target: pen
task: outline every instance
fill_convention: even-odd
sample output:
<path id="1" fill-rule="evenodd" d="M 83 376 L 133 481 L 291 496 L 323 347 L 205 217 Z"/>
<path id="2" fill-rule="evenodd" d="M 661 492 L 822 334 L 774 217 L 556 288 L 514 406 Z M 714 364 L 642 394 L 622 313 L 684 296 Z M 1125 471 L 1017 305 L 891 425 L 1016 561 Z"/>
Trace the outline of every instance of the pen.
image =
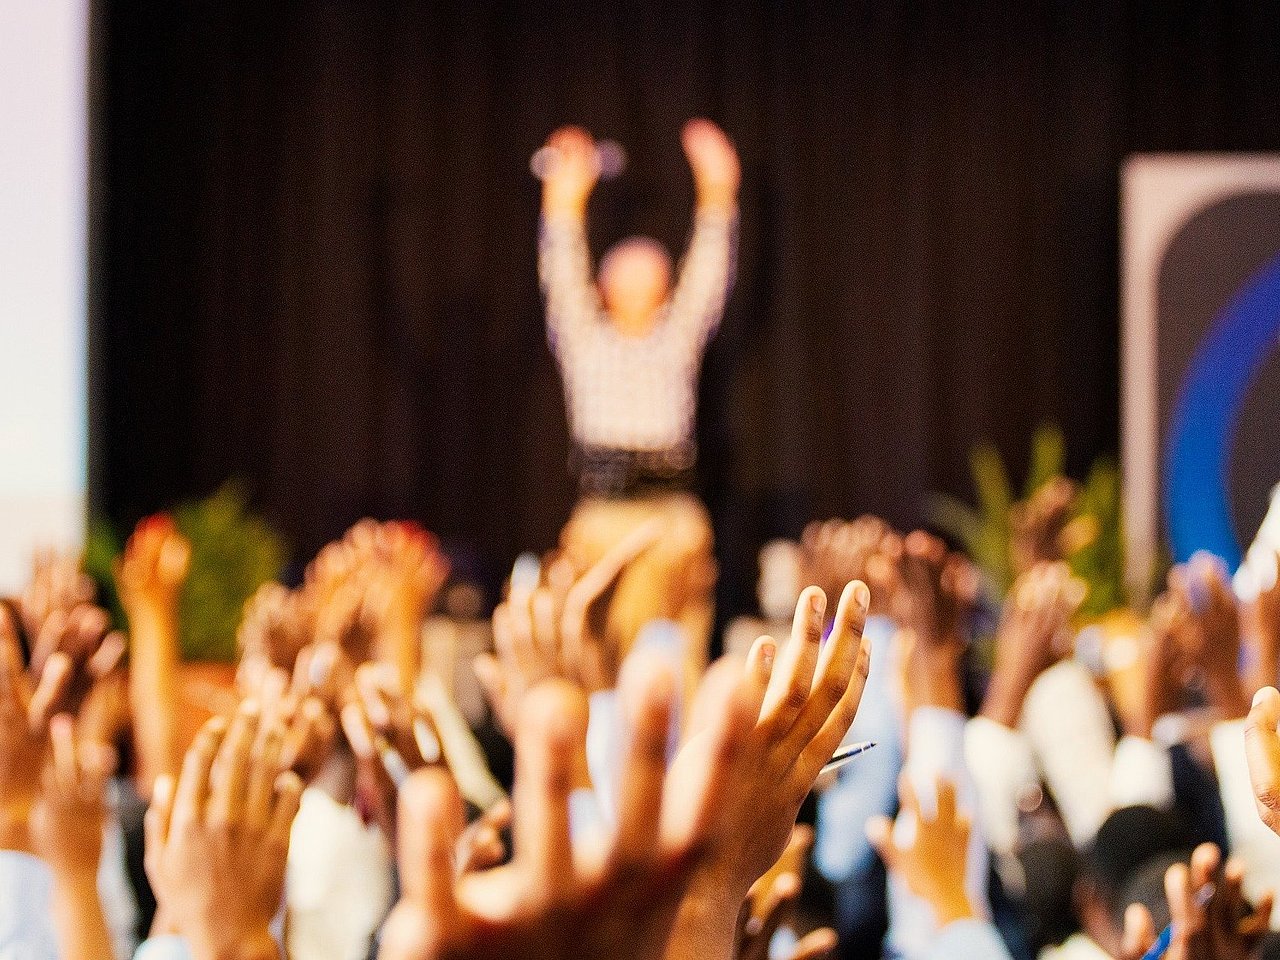
<path id="1" fill-rule="evenodd" d="M 876 746 L 876 742 L 868 741 L 860 741 L 846 746 L 838 750 L 833 756 L 830 761 L 826 763 L 820 771 L 820 775 L 836 771 L 858 755 Z"/>
<path id="2" fill-rule="evenodd" d="M 1152 946 L 1143 956 L 1140 960 L 1160 960 L 1165 954 L 1170 946 L 1173 932 L 1173 926 L 1171 922 L 1161 933 Z M 1215 892 L 1215 884 L 1208 883 L 1193 895 L 1198 907 L 1204 908 L 1212 898 Z"/>

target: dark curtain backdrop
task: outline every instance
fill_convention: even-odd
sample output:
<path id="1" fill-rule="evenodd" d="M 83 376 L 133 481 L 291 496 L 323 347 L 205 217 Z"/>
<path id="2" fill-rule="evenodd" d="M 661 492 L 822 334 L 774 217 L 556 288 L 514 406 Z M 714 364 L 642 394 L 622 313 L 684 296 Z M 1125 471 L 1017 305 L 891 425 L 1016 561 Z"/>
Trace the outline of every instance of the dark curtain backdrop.
<path id="1" fill-rule="evenodd" d="M 681 246 L 690 220 L 691 182 L 677 143 L 683 120 L 703 113 L 725 126 L 743 153 L 742 236 L 737 288 L 704 370 L 700 411 L 701 487 L 717 522 L 726 610 L 749 604 L 757 546 L 818 516 L 875 511 L 902 525 L 919 522 L 922 494 L 934 488 L 968 494 L 967 451 L 977 439 L 993 438 L 1020 471 L 1033 426 L 1050 419 L 1065 428 L 1074 472 L 1118 446 L 1117 189 L 1120 160 L 1131 151 L 1280 149 L 1280 5 L 1272 2 L 863 2 L 757 4 L 641 2 L 116 2 L 102 1 L 101 293 L 95 307 L 94 500 L 121 523 L 239 475 L 303 557 L 362 514 L 418 516 L 492 580 L 521 547 L 550 545 L 573 500 L 559 380 L 545 346 L 534 259 L 537 195 L 527 158 L 554 127 L 572 121 L 625 143 L 632 162 L 623 180 L 600 186 L 590 211 L 594 250 L 635 231 Z"/>

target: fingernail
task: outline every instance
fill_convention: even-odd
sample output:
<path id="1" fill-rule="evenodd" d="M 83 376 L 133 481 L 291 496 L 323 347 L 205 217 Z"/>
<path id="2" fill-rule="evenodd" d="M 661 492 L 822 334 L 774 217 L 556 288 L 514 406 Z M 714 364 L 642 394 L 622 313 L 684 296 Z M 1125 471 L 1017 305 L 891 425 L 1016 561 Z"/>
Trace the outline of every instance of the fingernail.
<path id="1" fill-rule="evenodd" d="M 822 614 L 825 610 L 826 600 L 825 596 L 820 590 L 811 594 L 810 601 L 810 607 L 811 611 L 817 614 Z"/>
<path id="2" fill-rule="evenodd" d="M 853 593 L 853 598 L 860 608 L 866 608 L 869 603 L 870 597 L 870 591 L 866 584 L 860 581 L 855 581 Z"/>
<path id="3" fill-rule="evenodd" d="M 771 672 L 775 659 L 777 650 L 776 644 L 771 640 L 761 645 L 761 662 L 762 670 L 765 674 Z"/>
<path id="4" fill-rule="evenodd" d="M 1267 687 L 1262 687 L 1254 695 L 1252 701 L 1252 707 L 1259 707 L 1265 696 L 1271 688 Z"/>

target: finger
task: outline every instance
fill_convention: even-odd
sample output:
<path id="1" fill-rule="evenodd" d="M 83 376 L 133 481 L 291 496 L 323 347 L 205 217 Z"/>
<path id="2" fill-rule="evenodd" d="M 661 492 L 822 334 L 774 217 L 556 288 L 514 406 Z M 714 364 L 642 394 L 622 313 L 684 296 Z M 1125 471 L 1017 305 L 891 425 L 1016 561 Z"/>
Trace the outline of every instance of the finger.
<path id="1" fill-rule="evenodd" d="M 154 886 L 159 886 L 158 867 L 160 856 L 167 843 L 174 804 L 175 783 L 172 775 L 162 774 L 154 781 L 151 798 L 151 802 L 144 815 L 144 866 L 146 874 Z"/>
<path id="2" fill-rule="evenodd" d="M 722 657 L 707 671 L 694 699 L 692 714 L 708 718 L 699 736 L 706 739 L 704 751 L 697 754 L 696 769 L 682 772 L 682 786 L 688 791 L 676 797 L 670 790 L 663 797 L 662 834 L 664 846 L 676 855 L 688 858 L 721 834 L 734 793 L 745 789 L 746 778 L 740 772 L 745 743 L 755 724 L 755 715 L 743 689 L 745 685 L 740 666 Z"/>
<path id="3" fill-rule="evenodd" d="M 121 663 L 126 647 L 124 634 L 117 630 L 108 634 L 104 639 L 88 662 L 88 672 L 95 679 L 100 679 L 107 676 Z"/>
<path id="4" fill-rule="evenodd" d="M 786 731 L 790 729 L 793 722 L 808 701 L 823 630 L 826 599 L 822 590 L 816 587 L 808 587 L 802 593 L 796 605 L 791 636 L 780 652 L 766 694 L 761 714 L 762 721 Z"/>
<path id="5" fill-rule="evenodd" d="M 1131 905 L 1125 910 L 1122 943 L 1122 960 L 1140 960 L 1154 944 L 1157 935 L 1151 914 L 1145 906 L 1136 903 Z"/>
<path id="6" fill-rule="evenodd" d="M 1272 891 L 1265 891 L 1256 897 L 1251 913 L 1240 921 L 1239 928 L 1241 936 L 1245 938 L 1248 943 L 1254 944 L 1268 933 L 1270 928 L 1270 920 L 1274 907 L 1274 895 Z"/>
<path id="7" fill-rule="evenodd" d="M 239 822 L 243 812 L 247 782 L 249 778 L 253 743 L 256 737 L 260 711 L 256 701 L 246 700 L 239 706 L 218 755 L 209 803 L 208 817 L 212 822 L 227 824 Z"/>
<path id="8" fill-rule="evenodd" d="M 36 688 L 30 699 L 27 710 L 29 724 L 33 731 L 43 730 L 51 715 L 63 701 L 70 687 L 72 676 L 72 661 L 66 653 L 58 651 L 47 658 Z"/>
<path id="9" fill-rule="evenodd" d="M 300 801 L 303 790 L 301 779 L 292 771 L 286 771 L 278 775 L 275 781 L 274 802 L 271 812 L 268 833 L 269 840 L 280 849 L 287 850 L 291 829 L 300 807 Z"/>
<path id="10" fill-rule="evenodd" d="M 60 789 L 66 797 L 74 796 L 80 780 L 73 721 L 69 714 L 58 714 L 51 719 L 49 725 L 49 734 L 54 774 Z"/>
<path id="11" fill-rule="evenodd" d="M 1194 893 L 1213 881 L 1221 859 L 1218 847 L 1211 843 L 1203 843 L 1196 847 L 1191 857 L 1189 877 L 1190 889 Z"/>
<path id="12" fill-rule="evenodd" d="M 203 818 L 208 796 L 212 767 L 227 730 L 226 720 L 222 717 L 212 717 L 200 730 L 184 758 L 181 774 L 175 790 L 172 811 L 173 820 L 180 823 L 190 820 Z"/>
<path id="13" fill-rule="evenodd" d="M 375 758 L 374 731 L 360 703 L 352 702 L 341 708 L 340 721 L 343 732 L 356 757 L 361 761 L 370 762 Z"/>
<path id="14" fill-rule="evenodd" d="M 491 709 L 496 715 L 502 710 L 507 694 L 507 687 L 503 670 L 497 658 L 491 654 L 485 653 L 476 656 L 472 662 L 474 672 Z"/>
<path id="15" fill-rule="evenodd" d="M 1273 687 L 1264 687 L 1255 694 L 1244 730 L 1245 751 L 1256 804 L 1263 821 L 1275 832 L 1280 827 L 1280 736 L 1277 732 L 1277 726 L 1280 722 L 1280 692 Z"/>
<path id="16" fill-rule="evenodd" d="M 831 960 L 835 955 L 835 951 L 838 945 L 838 937 L 836 931 L 831 928 L 821 928 L 811 932 L 801 939 L 793 949 L 787 960 Z"/>
<path id="17" fill-rule="evenodd" d="M 397 838 L 401 899 L 418 907 L 444 927 L 451 927 L 457 912 L 454 885 L 454 849 L 463 829 L 462 802 L 451 776 L 439 767 L 422 768 L 410 776 L 399 793 Z"/>
<path id="18" fill-rule="evenodd" d="M 63 645 L 68 626 L 68 615 L 64 610 L 56 609 L 51 611 L 38 631 L 32 646 L 31 655 L 31 667 L 38 672 L 42 670 L 46 660 Z"/>
<path id="19" fill-rule="evenodd" d="M 845 737 L 856 718 L 869 674 L 872 651 L 871 638 L 863 633 L 859 640 L 859 646 L 854 668 L 845 690 L 835 708 L 831 710 L 825 721 L 803 750 L 797 764 L 798 774 L 813 781 Z"/>
<path id="20" fill-rule="evenodd" d="M 1208 921 L 1211 928 L 1228 931 L 1236 931 L 1246 912 L 1246 904 L 1242 889 L 1243 881 L 1243 868 L 1239 860 L 1231 859 L 1224 866 L 1212 898 L 1208 906 Z"/>
<path id="21" fill-rule="evenodd" d="M 585 745 L 587 710 L 585 699 L 579 690 L 562 681 L 552 681 L 538 686 L 526 696 L 521 707 L 521 724 L 517 740 L 513 810 L 515 858 L 535 881 L 536 889 L 530 891 L 535 900 L 552 894 L 551 879 L 567 876 L 571 868 L 568 802 L 575 772 L 585 766 Z"/>
<path id="22" fill-rule="evenodd" d="M 777 644 L 771 637 L 761 636 L 754 642 L 747 655 L 746 666 L 746 682 L 744 692 L 748 702 L 754 704 L 753 714 L 758 717 L 771 679 L 777 652 Z"/>
<path id="23" fill-rule="evenodd" d="M 283 730 L 276 724 L 269 724 L 260 739 L 261 743 L 252 758 L 244 799 L 244 821 L 251 826 L 265 826 L 270 820 L 273 794 L 277 777 L 280 771 L 280 761 L 283 742 Z"/>
<path id="24" fill-rule="evenodd" d="M 762 947 L 761 958 L 767 958 L 769 945 L 780 927 L 791 922 L 794 917 L 795 903 L 800 891 L 800 881 L 798 875 L 786 873 L 777 877 L 772 886 L 766 908 L 761 916 L 758 933 L 755 939 Z"/>
<path id="25" fill-rule="evenodd" d="M 1192 934 L 1198 930 L 1190 888 L 1188 867 L 1181 863 L 1172 865 L 1165 873 L 1165 891 L 1174 933 L 1174 942 L 1185 944 Z"/>
<path id="26" fill-rule="evenodd" d="M 675 690 L 675 680 L 669 666 L 658 653 L 640 651 L 629 657 L 623 666 L 619 684 L 619 691 L 627 722 L 626 745 L 619 796 L 618 821 L 615 850 L 623 863 L 637 863 L 654 852 L 659 829 L 670 721 Z"/>
<path id="27" fill-rule="evenodd" d="M 828 759 L 853 721 L 865 682 L 865 675 L 858 670 L 863 654 L 864 629 L 870 598 L 869 589 L 860 581 L 853 581 L 845 586 L 839 602 L 832 632 L 820 655 L 812 691 L 787 741 L 788 750 L 802 751 L 819 731 L 826 730 L 824 741 L 836 736 L 825 753 Z M 832 724 L 828 724 L 838 709 L 841 714 Z M 855 688 L 855 693 L 847 698 L 851 687 Z"/>

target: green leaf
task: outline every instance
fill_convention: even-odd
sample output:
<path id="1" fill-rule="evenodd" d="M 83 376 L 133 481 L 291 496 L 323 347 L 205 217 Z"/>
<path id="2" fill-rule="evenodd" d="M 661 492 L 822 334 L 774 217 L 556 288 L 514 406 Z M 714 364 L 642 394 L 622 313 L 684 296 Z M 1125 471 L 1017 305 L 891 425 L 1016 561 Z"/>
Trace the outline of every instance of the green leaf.
<path id="1" fill-rule="evenodd" d="M 1024 487 L 1024 498 L 1028 498 L 1055 477 L 1064 475 L 1066 463 L 1065 454 L 1065 439 L 1061 430 L 1057 425 L 1045 423 L 1039 426 L 1033 434 L 1027 478 Z"/>
<path id="2" fill-rule="evenodd" d="M 250 512 L 244 486 L 231 480 L 208 497 L 180 505 L 172 511 L 175 524 L 191 543 L 191 564 L 180 602 L 183 659 L 232 663 L 237 659 L 236 633 L 245 603 L 261 584 L 279 578 L 288 554 L 282 539 L 264 520 Z"/>

